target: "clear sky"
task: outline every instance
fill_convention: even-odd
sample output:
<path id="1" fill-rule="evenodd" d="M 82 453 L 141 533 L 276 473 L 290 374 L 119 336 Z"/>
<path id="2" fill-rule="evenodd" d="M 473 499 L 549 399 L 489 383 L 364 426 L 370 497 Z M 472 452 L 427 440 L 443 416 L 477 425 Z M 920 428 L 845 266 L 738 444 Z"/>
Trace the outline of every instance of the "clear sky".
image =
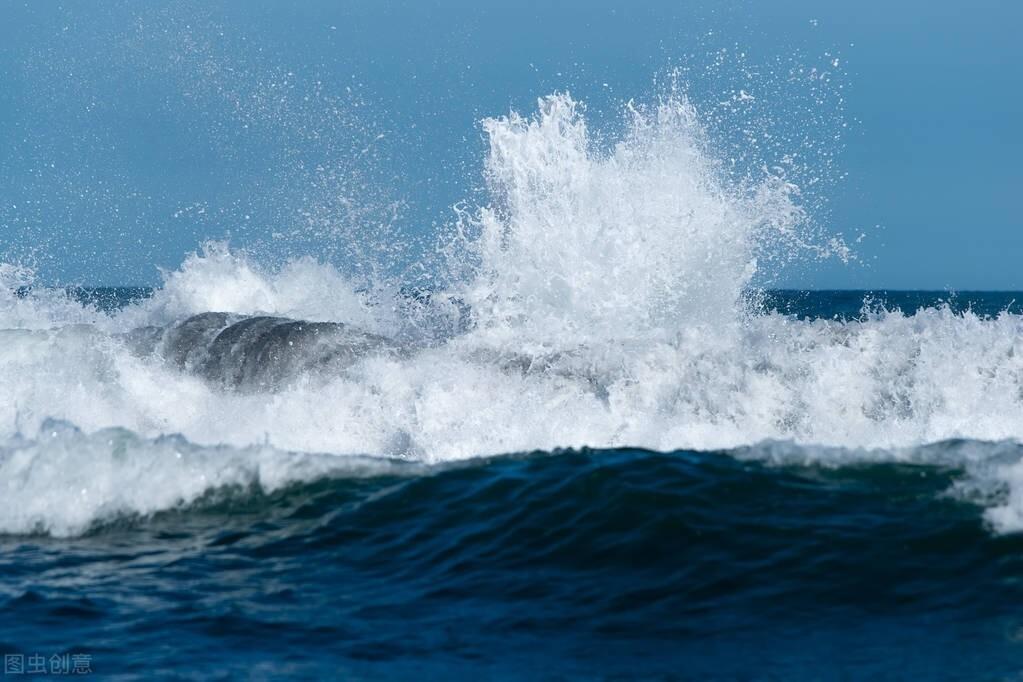
<path id="1" fill-rule="evenodd" d="M 763 105 L 756 121 L 795 146 L 813 138 L 836 167 L 821 170 L 819 221 L 850 239 L 867 234 L 857 246 L 860 264 L 801 267 L 785 273 L 778 285 L 825 288 L 1022 289 L 1023 93 L 1023 3 L 993 0 L 959 3 L 912 0 L 897 2 L 612 2 L 601 0 L 497 2 L 452 0 L 259 2 L 0 2 L 0 255 L 34 262 L 44 281 L 147 285 L 158 281 L 157 267 L 175 268 L 204 238 L 230 236 L 232 243 L 278 253 L 352 257 L 338 242 L 366 240 L 383 225 L 403 237 L 424 235 L 453 216 L 450 207 L 478 189 L 484 144 L 477 121 L 483 116 L 534 110 L 536 97 L 565 88 L 587 103 L 595 125 L 613 126 L 623 100 L 653 97 L 655 78 L 681 67 L 698 106 L 708 108 L 732 86 L 756 93 Z M 811 105 L 819 93 L 791 80 L 799 68 L 824 68 L 838 60 L 817 110 Z"/>

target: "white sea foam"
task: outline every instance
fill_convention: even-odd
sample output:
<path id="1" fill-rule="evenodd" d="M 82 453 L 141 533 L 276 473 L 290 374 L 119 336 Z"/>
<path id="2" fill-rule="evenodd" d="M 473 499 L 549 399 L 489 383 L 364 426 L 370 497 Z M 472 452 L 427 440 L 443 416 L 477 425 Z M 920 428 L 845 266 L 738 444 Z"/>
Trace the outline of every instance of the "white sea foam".
<path id="1" fill-rule="evenodd" d="M 196 446 L 177 436 L 146 440 L 127 430 L 112 427 L 87 435 L 67 423 L 52 421 L 44 422 L 35 438 L 12 437 L 0 443 L 0 531 L 8 533 L 47 533 L 63 536 L 81 533 L 97 521 L 124 515 L 145 515 L 191 504 L 207 493 L 233 487 L 272 492 L 293 483 L 331 475 L 355 476 L 378 475 L 396 470 L 387 460 L 282 452 L 266 445 L 238 449 L 225 446 L 206 448 Z"/>
<path id="2" fill-rule="evenodd" d="M 778 243 L 798 230 L 804 215 L 792 199 L 798 188 L 771 174 L 753 188 L 729 187 L 723 181 L 693 106 L 678 94 L 647 110 L 630 106 L 629 130 L 608 154 L 595 150 L 579 105 L 564 93 L 540 100 L 538 116 L 528 120 L 515 114 L 483 122 L 491 143 L 487 169 L 493 202 L 478 214 L 479 237 L 468 249 L 477 253 L 481 267 L 465 293 L 482 326 L 518 338 L 542 339 L 557 345 L 603 338 L 669 333 L 699 324 L 729 324 L 736 319 L 742 294 L 756 270 L 756 256 L 761 247 Z"/>
<path id="3" fill-rule="evenodd" d="M 152 298 L 109 316 L 40 289 L 22 298 L 7 292 L 28 274 L 8 267 L 0 275 L 0 423 L 1 531 L 75 532 L 114 510 L 147 513 L 186 502 L 215 486 L 256 480 L 267 486 L 320 473 L 322 462 L 289 452 L 401 457 L 429 463 L 499 453 L 572 446 L 716 449 L 779 441 L 794 443 L 806 461 L 829 463 L 932 456 L 924 444 L 953 439 L 1014 443 L 1023 438 L 1023 317 L 1006 313 L 992 319 L 939 307 L 908 314 L 881 311 L 856 321 L 803 321 L 776 314 L 753 314 L 743 296 L 765 251 L 806 246 L 797 188 L 772 173 L 741 187 L 725 181 L 690 104 L 676 96 L 651 109 L 632 109 L 630 130 L 607 152 L 590 141 L 583 112 L 566 94 L 543 99 L 537 116 L 490 119 L 489 205 L 466 213 L 447 250 L 456 282 L 423 306 L 443 317 L 454 309 L 439 304 L 460 299 L 471 308 L 472 328 L 439 342 L 417 344 L 389 287 L 359 291 L 335 268 L 304 258 L 273 272 L 215 243 L 164 276 L 164 285 Z M 123 334 L 137 327 L 165 325 L 206 310 L 345 322 L 378 334 L 405 336 L 408 353 L 370 356 L 341 372 L 300 376 L 275 392 L 228 392 L 151 355 L 133 353 Z M 978 445 L 977 453 L 950 462 L 967 468 L 982 488 L 1010 492 L 991 496 L 988 518 L 1000 531 L 1023 528 L 1023 471 L 1016 450 Z M 80 428 L 47 436 L 53 418 Z M 90 490 L 84 499 L 68 503 L 67 490 Z"/>

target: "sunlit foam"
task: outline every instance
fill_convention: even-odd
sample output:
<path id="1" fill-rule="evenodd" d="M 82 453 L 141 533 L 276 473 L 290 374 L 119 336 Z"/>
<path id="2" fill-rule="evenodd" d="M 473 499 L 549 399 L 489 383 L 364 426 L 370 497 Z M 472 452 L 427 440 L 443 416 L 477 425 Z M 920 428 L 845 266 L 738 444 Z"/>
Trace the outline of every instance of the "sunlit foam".
<path id="1" fill-rule="evenodd" d="M 255 466 L 306 467 L 298 453 L 397 457 L 426 463 L 567 446 L 717 449 L 790 441 L 812 463 L 841 463 L 907 452 L 934 453 L 924 444 L 954 439 L 1015 443 L 1023 434 L 1023 318 L 1006 312 L 993 319 L 937 307 L 916 312 L 878 311 L 855 321 L 801 320 L 753 311 L 744 297 L 766 250 L 804 247 L 798 188 L 774 173 L 737 186 L 722 173 L 691 104 L 676 95 L 651 108 L 631 107 L 628 131 L 610 147 L 593 143 L 582 107 L 562 93 L 544 99 L 536 116 L 490 119 L 483 125 L 491 141 L 486 174 L 492 196 L 479 210 L 465 209 L 453 242 L 442 245 L 458 278 L 449 288 L 414 300 L 391 283 L 358 288 L 334 266 L 303 258 L 270 270 L 219 243 L 187 258 L 152 297 L 111 315 L 76 304 L 60 293 L 38 288 L 22 293 L 32 273 L 8 265 L 0 271 L 0 452 L 0 471 L 10 494 L 0 505 L 0 530 L 23 532 L 37 526 L 70 533 L 113 509 L 149 512 L 194 499 L 204 489 L 252 480 Z M 212 311 L 332 321 L 402 341 L 401 353 L 372 355 L 323 371 L 299 361 L 301 371 L 265 391 L 235 391 L 132 346 L 126 333 L 145 327 L 161 330 L 191 315 Z M 961 458 L 979 482 L 1012 491 L 990 503 L 989 520 L 1003 531 L 1023 527 L 1019 467 L 999 454 L 998 466 L 980 467 L 988 451 L 978 444 L 980 455 Z M 66 499 L 43 491 L 52 477 L 69 490 L 81 482 L 92 498 L 64 509 Z M 178 433 L 193 451 L 184 470 L 164 471 L 179 450 L 160 439 Z M 442 326 L 447 336 L 430 332 L 431 316 L 456 317 L 461 306 L 470 310 L 465 326 Z M 46 436 L 52 418 L 75 425 L 69 435 Z M 21 503 L 30 493 L 42 499 L 26 513 Z M 130 444 L 108 452 L 110 439 Z"/>

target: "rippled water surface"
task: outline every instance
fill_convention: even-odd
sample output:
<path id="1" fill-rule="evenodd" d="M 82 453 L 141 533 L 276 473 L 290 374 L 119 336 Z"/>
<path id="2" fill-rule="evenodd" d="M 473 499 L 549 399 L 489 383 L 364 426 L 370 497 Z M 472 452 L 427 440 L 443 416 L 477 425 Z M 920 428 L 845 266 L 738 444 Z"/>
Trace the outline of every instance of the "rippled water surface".
<path id="1" fill-rule="evenodd" d="M 328 477 L 267 493 L 236 486 L 208 494 L 186 509 L 163 512 L 147 519 L 117 518 L 73 539 L 10 536 L 2 540 L 3 610 L 0 638 L 7 650 L 90 652 L 96 672 L 108 676 L 253 677 L 429 678 L 620 677 L 751 679 L 949 679 L 997 679 L 1017 672 L 1023 648 L 1022 538 L 991 534 L 976 504 L 945 494 L 963 472 L 929 465 L 769 466 L 727 453 L 600 450 L 497 458 L 421 471 L 401 469 L 360 479 Z"/>

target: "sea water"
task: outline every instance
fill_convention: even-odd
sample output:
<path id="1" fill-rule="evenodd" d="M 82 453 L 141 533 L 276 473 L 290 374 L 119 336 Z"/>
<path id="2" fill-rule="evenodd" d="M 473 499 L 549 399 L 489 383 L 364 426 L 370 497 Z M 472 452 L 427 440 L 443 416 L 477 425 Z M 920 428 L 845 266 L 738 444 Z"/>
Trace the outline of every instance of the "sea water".
<path id="1" fill-rule="evenodd" d="M 46 288 L 15 263 L 0 266 L 0 651 L 27 663 L 62 655 L 108 678 L 427 678 L 1015 679 L 1023 653 L 1023 317 L 1014 294 L 987 292 L 799 292 L 762 290 L 756 282 L 765 265 L 806 251 L 848 257 L 848 247 L 813 231 L 800 202 L 800 188 L 777 169 L 737 178 L 717 159 L 694 106 L 676 92 L 652 107 L 629 107 L 627 129 L 613 145 L 594 145 L 583 108 L 565 93 L 541 99 L 536 114 L 487 119 L 486 202 L 462 213 L 439 240 L 436 284 L 412 290 L 393 280 L 355 281 L 342 268 L 305 256 L 274 267 L 216 241 L 188 257 L 155 288 Z"/>

